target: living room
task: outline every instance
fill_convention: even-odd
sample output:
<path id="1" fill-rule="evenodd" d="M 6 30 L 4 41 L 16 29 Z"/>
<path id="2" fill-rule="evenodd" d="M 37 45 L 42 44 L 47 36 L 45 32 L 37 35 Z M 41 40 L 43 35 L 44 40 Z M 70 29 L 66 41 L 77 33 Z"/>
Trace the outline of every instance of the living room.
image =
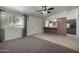
<path id="1" fill-rule="evenodd" d="M 39 53 L 44 52 L 52 52 L 50 53 L 55 52 L 78 52 L 79 50 L 78 46 L 79 44 L 78 35 L 79 37 L 79 25 L 78 21 L 79 23 L 78 17 L 79 19 L 79 7 L 71 6 L 0 6 L 1 17 L 0 24 L 1 24 L 0 29 L 1 27 L 0 32 L 0 39 L 1 37 L 0 42 L 1 40 L 0 46 L 2 47 L 0 52 L 41 52 Z M 45 42 L 45 44 L 42 43 L 44 40 Z M 51 43 L 50 44 L 46 43 L 47 42 Z M 20 44 L 19 42 L 21 42 L 21 46 Z M 20 50 L 17 48 L 21 48 Z M 49 46 L 54 45 L 51 47 Z M 23 43 L 26 42 L 28 43 Z M 28 40 L 29 38 L 29 42 Z M 48 45 L 48 49 L 47 47 Z M 42 41 L 39 41 L 40 40 Z M 30 46 L 27 46 L 28 45 Z M 43 47 L 44 46 L 46 47 Z M 54 47 L 55 46 L 57 47 Z M 62 48 L 59 48 L 60 47 Z M 30 49 L 32 50 L 29 50 Z M 56 50 L 57 49 L 59 50 Z"/>

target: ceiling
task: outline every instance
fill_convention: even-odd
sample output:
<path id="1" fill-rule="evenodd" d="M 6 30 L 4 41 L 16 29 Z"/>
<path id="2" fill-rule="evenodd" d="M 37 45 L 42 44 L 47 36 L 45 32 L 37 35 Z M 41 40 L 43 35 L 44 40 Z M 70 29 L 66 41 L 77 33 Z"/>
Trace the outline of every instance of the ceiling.
<path id="1" fill-rule="evenodd" d="M 26 14 L 26 15 L 32 15 L 33 16 L 41 17 L 42 18 L 48 17 L 52 15 L 61 12 L 65 10 L 67 11 L 77 7 L 76 6 L 47 6 L 47 8 L 54 7 L 54 9 L 49 12 L 52 12 L 50 14 L 46 14 L 46 15 L 44 14 L 43 16 L 41 13 L 36 11 L 36 10 L 41 10 L 42 7 L 41 6 L 0 6 L 0 8 L 4 9 L 9 11 L 13 11 L 13 12 L 16 11 L 16 12 L 19 12 L 19 13 Z M 78 7 L 78 6 L 77 6 Z"/>

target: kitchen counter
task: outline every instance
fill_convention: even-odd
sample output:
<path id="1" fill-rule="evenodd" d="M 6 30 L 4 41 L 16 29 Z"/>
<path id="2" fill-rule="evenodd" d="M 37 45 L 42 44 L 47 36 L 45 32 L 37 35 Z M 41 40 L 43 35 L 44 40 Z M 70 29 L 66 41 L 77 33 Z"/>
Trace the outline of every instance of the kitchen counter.
<path id="1" fill-rule="evenodd" d="M 44 32 L 47 33 L 57 34 L 57 28 L 54 28 L 44 27 Z"/>

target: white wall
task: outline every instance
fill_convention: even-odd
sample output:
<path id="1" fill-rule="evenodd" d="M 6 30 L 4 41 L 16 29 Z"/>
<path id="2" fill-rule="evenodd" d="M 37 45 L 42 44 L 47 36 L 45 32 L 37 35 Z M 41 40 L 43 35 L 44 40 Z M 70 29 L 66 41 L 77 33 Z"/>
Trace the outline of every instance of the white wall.
<path id="1" fill-rule="evenodd" d="M 43 31 L 44 24 L 44 20 L 43 19 L 31 16 L 29 16 L 27 20 L 27 36 L 37 33 L 42 33 Z M 16 39 L 17 38 L 21 38 L 22 36 L 22 28 L 6 28 L 5 31 L 5 40 Z"/>
<path id="2" fill-rule="evenodd" d="M 38 33 L 42 33 L 43 31 L 44 23 L 44 19 L 38 18 L 33 16 L 29 16 L 27 22 L 27 34 L 28 36 L 34 34 Z"/>
<path id="3" fill-rule="evenodd" d="M 21 38 L 23 33 L 22 34 L 22 29 L 24 28 L 14 28 L 14 26 L 11 26 L 10 23 L 13 22 L 13 17 L 14 15 L 22 18 L 23 19 L 25 18 L 21 15 L 11 13 L 7 12 L 1 12 L 0 17 L 1 15 L 0 21 L 1 19 L 1 26 L 2 24 L 1 28 L 5 30 L 5 40 L 9 40 L 19 38 Z"/>
<path id="4" fill-rule="evenodd" d="M 44 20 L 43 19 L 31 16 L 29 16 L 29 18 L 27 20 L 27 36 L 37 33 L 42 33 L 43 31 L 44 24 Z M 16 39 L 17 38 L 21 38 L 22 36 L 22 29 L 20 28 L 6 28 L 5 31 L 5 40 Z"/>
<path id="5" fill-rule="evenodd" d="M 75 27 L 77 28 L 76 31 L 77 36 L 79 39 L 79 17 L 76 22 L 77 26 Z"/>
<path id="6" fill-rule="evenodd" d="M 76 28 L 77 26 L 76 33 L 77 31 L 77 36 L 79 39 L 79 7 L 78 10 L 78 15 L 76 23 L 77 24 Z"/>
<path id="7" fill-rule="evenodd" d="M 22 36 L 22 28 L 9 28 L 5 29 L 5 40 L 9 40 L 19 38 L 23 37 Z"/>

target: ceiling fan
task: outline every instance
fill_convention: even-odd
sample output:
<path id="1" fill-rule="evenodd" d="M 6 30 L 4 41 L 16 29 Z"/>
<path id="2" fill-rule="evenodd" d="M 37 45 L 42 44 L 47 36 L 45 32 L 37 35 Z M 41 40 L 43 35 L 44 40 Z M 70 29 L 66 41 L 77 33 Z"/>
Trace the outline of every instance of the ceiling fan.
<path id="1" fill-rule="evenodd" d="M 54 9 L 54 7 L 48 8 L 46 7 L 48 6 L 42 6 L 42 9 L 41 10 L 37 10 L 37 12 L 41 12 L 41 14 L 52 13 L 50 11 Z"/>

